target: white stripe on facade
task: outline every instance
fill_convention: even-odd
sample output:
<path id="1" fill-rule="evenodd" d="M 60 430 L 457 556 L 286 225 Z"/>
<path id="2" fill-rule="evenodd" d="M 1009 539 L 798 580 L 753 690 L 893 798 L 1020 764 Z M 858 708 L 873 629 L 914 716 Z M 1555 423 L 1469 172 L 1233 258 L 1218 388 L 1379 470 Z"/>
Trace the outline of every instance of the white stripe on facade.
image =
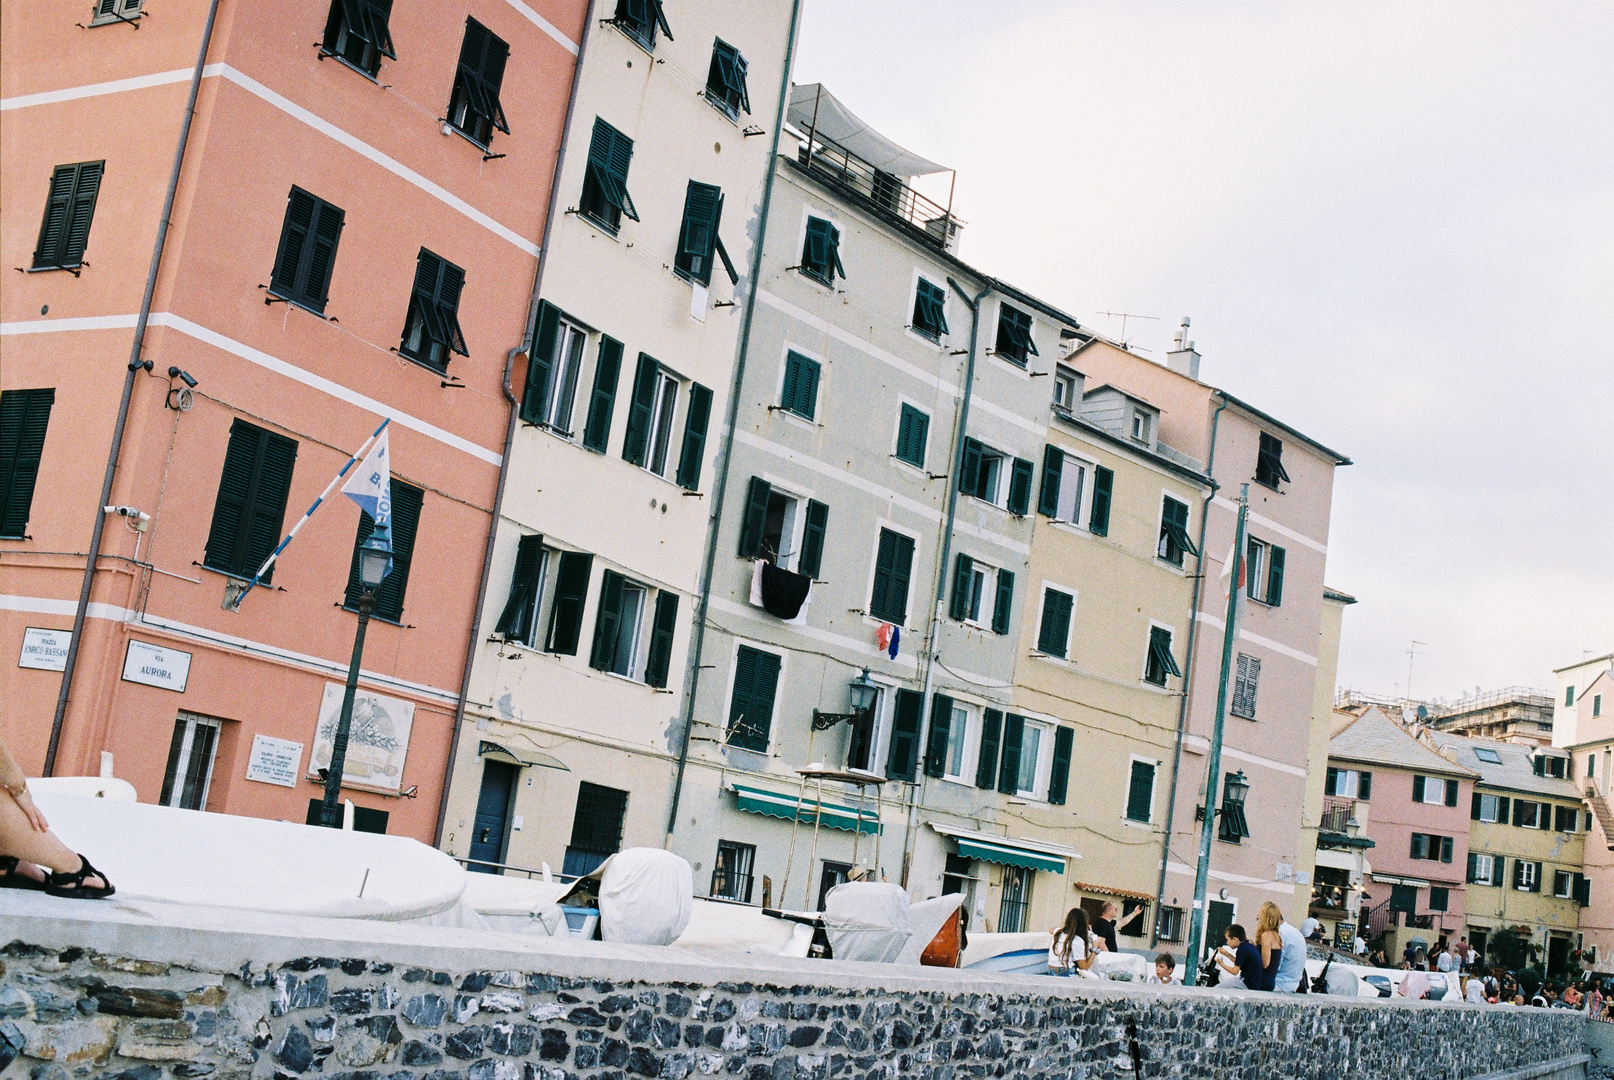
<path id="1" fill-rule="evenodd" d="M 1318 658 L 1263 636 L 1241 629 L 1239 633 L 1239 638 L 1312 666 L 1317 666 Z M 1225 630 L 1225 621 L 1220 617 L 1201 611 L 1196 613 L 1198 621 L 1220 630 Z"/>
<path id="2" fill-rule="evenodd" d="M 171 313 L 160 312 L 150 315 L 149 325 L 167 327 L 379 416 L 390 418 L 400 425 L 496 466 L 502 463 L 502 455 L 335 382 L 312 373 Z M 65 319 L 47 319 L 24 322 L 0 323 L 0 337 L 41 333 L 130 328 L 136 324 L 136 315 Z"/>
<path id="3" fill-rule="evenodd" d="M 1299 543 L 1326 556 L 1328 550 L 1326 545 L 1318 542 L 1253 511 L 1248 514 L 1248 520 L 1256 523 L 1294 542 Z M 1213 500 L 1213 504 L 1236 515 L 1238 508 L 1237 504 L 1221 496 L 1216 496 Z"/>
<path id="4" fill-rule="evenodd" d="M 24 95 L 0 99 L 0 111 L 4 111 L 143 89 L 157 86 L 189 81 L 193 74 L 193 68 L 182 68 L 153 74 Z"/>
<path id="5" fill-rule="evenodd" d="M 872 643 L 859 640 L 809 626 L 789 626 L 789 632 L 862 655 L 872 657 L 885 657 L 887 653 Z M 780 621 L 771 617 L 763 619 L 757 609 L 713 595 L 709 601 L 711 608 L 730 614 L 778 626 Z M 890 663 L 917 670 L 917 658 L 899 654 L 898 658 Z"/>
<path id="6" fill-rule="evenodd" d="M 1304 768 L 1230 747 L 1224 743 L 1222 754 L 1246 762 L 1304 778 L 1309 772 Z M 1183 737 L 1184 748 L 1195 754 L 1206 754 L 1209 750 L 1209 740 L 1204 736 L 1188 734 Z"/>
<path id="7" fill-rule="evenodd" d="M 130 626 L 159 630 L 203 644 L 249 653 L 328 676 L 345 679 L 348 668 L 347 664 L 293 651 L 112 605 L 92 603 L 87 608 L 88 617 L 125 623 Z M 458 703 L 457 693 L 379 673 L 361 669 L 361 680 L 381 688 L 404 692 L 450 705 Z M 73 618 L 76 608 L 75 601 L 68 600 L 0 594 L 0 610 Z"/>
<path id="8" fill-rule="evenodd" d="M 574 42 L 555 26 L 544 19 L 520 0 L 507 0 L 508 3 L 536 26 L 575 56 L 579 55 L 580 49 L 578 44 Z"/>
<path id="9" fill-rule="evenodd" d="M 1240 885 L 1293 897 L 1295 893 L 1295 886 L 1252 878 L 1242 875 L 1237 875 L 1211 869 L 1208 873 L 1208 878 Z M 1191 877 L 1195 876 L 1194 868 L 1175 862 L 1168 862 L 1167 871 L 1173 874 Z"/>

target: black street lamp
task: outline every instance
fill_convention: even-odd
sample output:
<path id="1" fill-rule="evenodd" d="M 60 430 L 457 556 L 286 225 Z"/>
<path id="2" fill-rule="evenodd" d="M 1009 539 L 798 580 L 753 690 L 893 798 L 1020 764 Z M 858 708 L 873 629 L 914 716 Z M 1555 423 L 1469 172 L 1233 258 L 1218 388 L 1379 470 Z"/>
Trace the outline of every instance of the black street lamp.
<path id="1" fill-rule="evenodd" d="M 869 669 L 864 668 L 857 678 L 853 679 L 849 685 L 849 692 L 851 711 L 847 713 L 826 713 L 814 708 L 812 724 L 814 730 L 826 730 L 842 722 L 858 723 L 872 707 L 878 694 L 878 686 L 870 677 Z"/>
<path id="2" fill-rule="evenodd" d="M 337 728 L 333 738 L 331 759 L 326 773 L 321 816 L 321 823 L 326 827 L 339 828 L 343 821 L 338 805 L 340 788 L 344 770 L 355 696 L 367 626 L 374 604 L 376 590 L 390 570 L 393 554 L 387 533 L 373 531 L 359 549 L 359 577 L 362 590 L 358 603 L 358 625 Z"/>

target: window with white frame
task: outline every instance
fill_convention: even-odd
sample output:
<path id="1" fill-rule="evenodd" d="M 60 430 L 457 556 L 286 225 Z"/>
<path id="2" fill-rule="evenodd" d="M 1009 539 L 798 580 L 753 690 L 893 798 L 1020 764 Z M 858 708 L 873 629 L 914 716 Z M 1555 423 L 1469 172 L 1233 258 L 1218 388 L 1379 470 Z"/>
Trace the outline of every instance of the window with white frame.
<path id="1" fill-rule="evenodd" d="M 1080 381 L 1078 373 L 1073 369 L 1061 364 L 1055 367 L 1053 387 L 1053 405 L 1068 412 L 1073 412 L 1077 409 Z"/>
<path id="2" fill-rule="evenodd" d="M 1516 860 L 1515 864 L 1514 886 L 1516 890 L 1534 892 L 1540 890 L 1540 862 Z"/>
<path id="3" fill-rule="evenodd" d="M 1135 408 L 1132 413 L 1130 434 L 1134 441 L 1147 444 L 1151 442 L 1152 419 L 1151 415 L 1147 410 Z"/>
<path id="4" fill-rule="evenodd" d="M 955 780 L 965 780 L 965 756 L 971 729 L 971 710 L 961 703 L 955 702 L 952 707 L 943 769 L 945 778 Z"/>
<path id="5" fill-rule="evenodd" d="M 1027 718 L 1024 724 L 1016 785 L 1018 795 L 1037 798 L 1041 760 L 1044 752 L 1052 743 L 1051 726 Z"/>
<path id="6" fill-rule="evenodd" d="M 1500 796 L 1486 794 L 1478 794 L 1478 815 L 1477 820 L 1487 823 L 1494 823 L 1503 822 Z"/>
<path id="7" fill-rule="evenodd" d="M 1568 898 L 1572 897 L 1573 874 L 1562 870 L 1555 870 L 1552 895 L 1557 898 Z"/>
<path id="8" fill-rule="evenodd" d="M 664 370 L 657 373 L 654 394 L 654 402 L 647 459 L 645 467 L 657 475 L 664 476 L 667 470 L 679 384 L 678 379 Z"/>
<path id="9" fill-rule="evenodd" d="M 1329 767 L 1326 774 L 1325 795 L 1346 798 L 1367 800 L 1370 796 L 1371 773 L 1353 769 L 1344 769 Z"/>
<path id="10" fill-rule="evenodd" d="M 205 808 L 217 746 L 220 724 L 217 720 L 180 711 L 174 729 L 159 805 L 200 811 Z"/>
<path id="11" fill-rule="evenodd" d="M 672 646 L 677 623 L 678 595 L 670 590 L 656 589 L 607 569 L 602 574 L 596 613 L 595 631 L 590 660 L 591 667 L 658 687 L 666 686 Z"/>
<path id="12" fill-rule="evenodd" d="M 1275 607 L 1281 603 L 1286 557 L 1286 550 L 1250 536 L 1247 543 L 1246 568 L 1247 594 L 1251 599 Z"/>
<path id="13" fill-rule="evenodd" d="M 753 845 L 720 840 L 714 865 L 709 896 L 749 903 L 752 895 L 753 869 L 756 849 Z"/>
<path id="14" fill-rule="evenodd" d="M 577 388 L 579 384 L 587 332 L 580 327 L 562 318 L 558 326 L 550 376 L 545 387 L 545 398 L 539 411 L 539 423 L 570 437 Z"/>
<path id="15" fill-rule="evenodd" d="M 1169 906 L 1163 906 L 1159 909 L 1157 925 L 1159 940 L 1176 942 L 1182 940 L 1184 917 L 1184 912 L 1182 908 Z"/>
<path id="16" fill-rule="evenodd" d="M 1045 447 L 1038 510 L 1059 521 L 1080 526 L 1086 521 L 1085 510 L 1091 498 L 1091 480 L 1095 464 L 1051 444 Z"/>
<path id="17" fill-rule="evenodd" d="M 1468 883 L 1473 884 L 1489 885 L 1494 884 L 1495 870 L 1495 859 L 1489 854 L 1471 853 L 1469 859 Z"/>

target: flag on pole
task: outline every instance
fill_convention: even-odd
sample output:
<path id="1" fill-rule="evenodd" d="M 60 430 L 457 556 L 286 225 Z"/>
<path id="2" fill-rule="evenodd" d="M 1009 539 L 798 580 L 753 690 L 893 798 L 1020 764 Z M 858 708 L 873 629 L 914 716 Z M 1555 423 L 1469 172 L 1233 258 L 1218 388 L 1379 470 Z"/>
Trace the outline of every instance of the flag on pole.
<path id="1" fill-rule="evenodd" d="M 390 529 L 391 513 L 389 433 L 384 427 L 369 451 L 342 486 L 342 493 L 356 503 L 374 521 L 372 536 L 382 536 L 391 547 Z M 391 572 L 392 564 L 389 560 L 387 573 Z"/>

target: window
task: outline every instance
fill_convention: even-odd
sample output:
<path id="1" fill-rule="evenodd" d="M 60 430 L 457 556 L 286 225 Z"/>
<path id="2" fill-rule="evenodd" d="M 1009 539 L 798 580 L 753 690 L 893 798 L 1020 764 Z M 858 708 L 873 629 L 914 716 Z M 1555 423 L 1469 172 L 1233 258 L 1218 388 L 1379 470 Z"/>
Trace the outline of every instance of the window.
<path id="1" fill-rule="evenodd" d="M 1047 726 L 1011 713 L 1004 717 L 998 789 L 1003 794 L 1034 797 L 1036 792 L 1040 758 L 1048 730 Z"/>
<path id="2" fill-rule="evenodd" d="M 1495 879 L 1498 874 L 1496 866 L 1497 860 L 1490 855 L 1470 852 L 1468 860 L 1467 884 L 1492 885 L 1497 884 Z"/>
<path id="3" fill-rule="evenodd" d="M 621 218 L 624 214 L 636 222 L 640 220 L 626 186 L 633 149 L 633 141 L 597 116 L 593 130 L 584 182 L 580 200 L 580 211 L 614 235 L 620 227 Z"/>
<path id="4" fill-rule="evenodd" d="M 1410 858 L 1417 860 L 1438 861 L 1451 864 L 1453 856 L 1453 838 L 1449 837 L 1418 833 L 1411 833 Z"/>
<path id="5" fill-rule="evenodd" d="M 417 267 L 400 350 L 403 355 L 441 372 L 446 371 L 450 351 L 468 357 L 468 351 L 457 317 L 457 310 L 464 281 L 464 270 L 422 247 L 417 257 Z"/>
<path id="6" fill-rule="evenodd" d="M 1199 556 L 1199 552 L 1188 535 L 1189 510 L 1188 505 L 1169 496 L 1163 496 L 1162 512 L 1157 551 L 1157 557 L 1179 567 L 1183 566 L 1185 555 Z"/>
<path id="7" fill-rule="evenodd" d="M 473 18 L 467 18 L 464 37 L 447 114 L 448 123 L 481 147 L 489 146 L 494 128 L 507 134 L 511 133 L 499 97 L 509 52 L 508 44 Z"/>
<path id="8" fill-rule="evenodd" d="M 1565 688 L 1565 698 L 1564 703 L 1565 707 L 1574 705 L 1575 686 L 1570 685 Z"/>
<path id="9" fill-rule="evenodd" d="M 236 419 L 232 425 L 203 563 L 208 568 L 249 579 L 270 555 L 280 540 L 284 512 L 297 450 L 297 442 Z M 267 584 L 272 577 L 272 570 L 263 580 Z"/>
<path id="10" fill-rule="evenodd" d="M 1252 599 L 1274 607 L 1281 604 L 1286 555 L 1286 549 L 1250 537 L 1247 544 L 1246 567 L 1247 595 Z"/>
<path id="11" fill-rule="evenodd" d="M 1513 886 L 1516 891 L 1539 892 L 1541 888 L 1541 863 L 1523 860 L 1514 860 Z"/>
<path id="12" fill-rule="evenodd" d="M 910 782 L 914 781 L 918 763 L 920 731 L 923 720 L 923 697 L 919 691 L 900 689 L 896 693 L 890 732 L 886 771 L 887 778 Z"/>
<path id="13" fill-rule="evenodd" d="M 914 305 L 912 310 L 911 329 L 922 336 L 934 342 L 939 342 L 940 338 L 950 332 L 945 317 L 946 290 L 921 276 L 917 281 Z"/>
<path id="14" fill-rule="evenodd" d="M 1152 821 L 1154 791 L 1157 763 L 1133 757 L 1131 761 L 1128 794 L 1125 815 L 1127 820 L 1142 823 L 1148 823 Z"/>
<path id="15" fill-rule="evenodd" d="M 1513 803 L 1513 818 L 1512 823 L 1515 827 L 1532 828 L 1545 828 L 1544 816 L 1542 809 L 1545 804 L 1516 798 Z"/>
<path id="16" fill-rule="evenodd" d="M 817 361 L 791 350 L 787 354 L 779 408 L 811 421 L 815 418 L 816 399 L 821 367 Z"/>
<path id="17" fill-rule="evenodd" d="M 1023 515 L 1029 511 L 1032 478 L 1035 470 L 1032 462 L 1012 457 L 1008 453 L 989 447 L 975 439 L 966 437 L 963 444 L 960 492 L 1006 509 L 1012 514 Z"/>
<path id="18" fill-rule="evenodd" d="M 1577 873 L 1573 875 L 1573 898 L 1580 907 L 1590 906 L 1590 880 L 1585 875 Z"/>
<path id="19" fill-rule="evenodd" d="M 592 566 L 592 555 L 583 552 L 560 552 L 558 569 L 554 585 L 554 599 L 551 605 L 549 625 L 544 650 L 563 655 L 576 655 Z"/>
<path id="20" fill-rule="evenodd" d="M 639 680 L 656 687 L 665 687 L 677 614 L 678 595 L 666 590 L 655 590 L 654 617 L 650 621 L 650 632 L 646 641 L 645 620 L 651 609 L 651 588 L 607 569 L 602 574 L 590 666 L 596 669 Z"/>
<path id="21" fill-rule="evenodd" d="M 827 220 L 809 216 L 807 223 L 804 246 L 799 269 L 805 275 L 825 285 L 833 287 L 836 274 L 843 278 L 846 274 L 838 253 L 840 237 L 839 230 Z"/>
<path id="22" fill-rule="evenodd" d="M 174 728 L 159 804 L 189 810 L 204 810 L 214 764 L 220 724 L 217 720 L 180 712 Z"/>
<path id="23" fill-rule="evenodd" d="M 1250 831 L 1245 813 L 1245 793 L 1240 783 L 1240 774 L 1231 773 L 1225 774 L 1221 805 L 1221 819 L 1219 825 L 1218 839 L 1236 844 L 1252 835 Z"/>
<path id="24" fill-rule="evenodd" d="M 1093 501 L 1093 517 L 1097 516 L 1096 492 L 1089 494 L 1089 477 L 1096 473 L 1106 474 L 1105 501 L 1105 526 L 1107 527 L 1107 505 L 1109 485 L 1112 481 L 1113 473 L 1067 453 L 1052 444 L 1045 446 L 1038 498 L 1038 512 L 1056 520 L 1081 526 L 1085 499 Z"/>
<path id="25" fill-rule="evenodd" d="M 1427 777 L 1414 775 L 1412 785 L 1414 802 L 1434 805 L 1457 806 L 1459 794 L 1459 781 L 1452 779 L 1443 780 L 1437 777 Z"/>
<path id="26" fill-rule="evenodd" d="M 94 11 L 90 27 L 122 22 L 132 22 L 138 19 L 142 10 L 143 0 L 95 0 Z"/>
<path id="27" fill-rule="evenodd" d="M 1167 906 L 1162 906 L 1158 912 L 1157 933 L 1160 940 L 1177 942 L 1182 940 L 1184 913 L 1182 908 Z"/>
<path id="28" fill-rule="evenodd" d="M 269 287 L 270 295 L 322 314 L 325 309 L 334 260 L 344 220 L 344 211 L 299 188 L 294 186 L 289 193 L 285 219 Z"/>
<path id="29" fill-rule="evenodd" d="M 1040 355 L 1031 334 L 1033 322 L 1029 314 L 1004 303 L 1000 303 L 995 350 L 996 355 L 1003 357 L 1020 366 L 1025 366 L 1030 356 Z"/>
<path id="30" fill-rule="evenodd" d="M 423 489 L 402 483 L 395 478 L 391 482 L 391 521 L 392 569 L 375 591 L 374 616 L 391 622 L 400 622 L 424 493 Z M 346 608 L 356 610 L 364 589 L 359 577 L 360 549 L 374 529 L 374 520 L 365 512 L 361 510 L 344 602 Z"/>
<path id="31" fill-rule="evenodd" d="M 1445 887 L 1431 886 L 1429 896 L 1428 905 L 1430 912 L 1445 912 L 1449 910 L 1449 889 Z"/>
<path id="32" fill-rule="evenodd" d="M 1391 888 L 1391 894 L 1389 907 L 1391 912 L 1403 912 L 1410 915 L 1416 913 L 1417 886 L 1394 884 Z"/>
<path id="33" fill-rule="evenodd" d="M 947 727 L 947 736 L 944 749 L 943 776 L 952 779 L 961 779 L 964 775 L 964 756 L 969 726 L 969 712 L 963 705 L 952 704 L 950 710 L 950 721 Z"/>
<path id="34" fill-rule="evenodd" d="M 104 160 L 56 166 L 53 172 L 42 226 L 32 265 L 33 269 L 72 269 L 81 266 L 105 164 Z"/>
<path id="35" fill-rule="evenodd" d="M 941 895 L 962 895 L 966 898 L 960 908 L 967 914 L 973 907 L 976 880 L 974 862 L 949 852 L 945 858 Z"/>
<path id="36" fill-rule="evenodd" d="M 1002 866 L 1003 876 L 999 918 L 997 932 L 1002 933 L 1020 933 L 1027 931 L 1031 894 L 1032 870 L 1026 867 Z"/>
<path id="37" fill-rule="evenodd" d="M 1595 770 L 1596 754 L 1588 754 L 1586 760 L 1586 774 L 1588 778 L 1595 778 L 1596 773 Z"/>
<path id="38" fill-rule="evenodd" d="M 1601 707 L 1602 695 L 1598 694 L 1593 697 L 1592 717 L 1600 717 L 1601 713 Z"/>
<path id="39" fill-rule="evenodd" d="M 872 592 L 868 611 L 871 617 L 902 626 L 907 612 L 909 584 L 915 544 L 911 537 L 882 528 L 879 536 Z"/>
<path id="40" fill-rule="evenodd" d="M 1150 638 L 1144 676 L 1145 681 L 1158 686 L 1166 686 L 1168 676 L 1181 677 L 1181 672 L 1177 665 L 1171 652 L 1172 640 L 1172 631 L 1158 626 L 1150 626 Z"/>
<path id="41" fill-rule="evenodd" d="M 565 851 L 563 874 L 567 876 L 582 876 L 591 872 L 620 849 L 628 792 L 581 781 L 578 795 L 570 844 Z"/>
<path id="42" fill-rule="evenodd" d="M 740 644 L 737 649 L 726 739 L 729 745 L 761 753 L 766 752 L 769 742 L 777 683 L 781 665 L 781 656 Z"/>
<path id="43" fill-rule="evenodd" d="M 1069 660 L 1069 638 L 1075 597 L 1073 593 L 1050 587 L 1044 587 L 1037 650 L 1045 655 Z"/>
<path id="44" fill-rule="evenodd" d="M 539 610 L 543 597 L 543 589 L 550 561 L 548 550 L 544 548 L 542 535 L 523 535 L 518 542 L 516 561 L 508 599 L 495 628 L 495 633 L 502 635 L 506 641 L 513 641 L 530 646 L 534 645 Z"/>
<path id="45" fill-rule="evenodd" d="M 929 415 L 907 403 L 903 403 L 900 411 L 895 455 L 897 459 L 921 469 L 925 468 L 925 458 L 927 446 Z"/>
<path id="46" fill-rule="evenodd" d="M 720 840 L 713 869 L 710 892 L 711 897 L 750 903 L 752 894 L 753 872 L 756 848 L 752 845 Z"/>
<path id="47" fill-rule="evenodd" d="M 1532 754 L 1532 764 L 1535 775 L 1554 778 L 1565 778 L 1567 758 L 1550 756 L 1538 751 Z"/>
<path id="48" fill-rule="evenodd" d="M 738 50 L 720 39 L 715 39 L 706 87 L 706 98 L 732 119 L 736 119 L 740 111 L 751 113 L 746 81 L 748 64 Z"/>
<path id="49" fill-rule="evenodd" d="M 1476 747 L 1474 751 L 1476 759 L 1483 762 L 1494 764 L 1502 764 L 1501 758 L 1495 750 L 1483 747 Z"/>
<path id="50" fill-rule="evenodd" d="M 678 379 L 647 354 L 640 353 L 623 449 L 623 459 L 661 476 L 666 475 L 679 383 Z"/>
<path id="51" fill-rule="evenodd" d="M 1073 412 L 1077 407 L 1079 376 L 1074 370 L 1062 365 L 1056 365 L 1053 386 L 1053 402 L 1054 406 L 1067 412 Z"/>
<path id="52" fill-rule="evenodd" d="M 1134 409 L 1131 418 L 1131 438 L 1135 441 L 1147 444 L 1152 441 L 1150 436 L 1151 426 L 1151 415 L 1149 411 L 1142 409 Z"/>
<path id="53" fill-rule="evenodd" d="M 1486 823 L 1506 822 L 1508 814 L 1507 798 L 1475 792 L 1472 798 L 1471 818 Z"/>
<path id="54" fill-rule="evenodd" d="M 737 275 L 721 242 L 719 231 L 723 202 L 721 190 L 716 186 L 689 180 L 686 191 L 686 200 L 674 268 L 681 276 L 705 286 L 710 284 L 714 254 L 721 257 L 731 281 L 737 282 Z"/>
<path id="55" fill-rule="evenodd" d="M 1553 886 L 1552 895 L 1557 898 L 1571 898 L 1574 876 L 1571 872 L 1556 869 L 1553 874 Z"/>
<path id="56" fill-rule="evenodd" d="M 933 777 L 950 776 L 956 778 L 962 775 L 964 745 L 968 730 L 969 711 L 949 696 L 937 693 L 932 696 L 931 720 L 924 762 L 925 775 Z"/>
<path id="57" fill-rule="evenodd" d="M 653 50 L 658 29 L 670 40 L 674 40 L 663 11 L 662 0 L 618 0 L 616 11 L 613 22 L 629 36 L 648 50 Z"/>
<path id="58" fill-rule="evenodd" d="M 1326 776 L 1325 795 L 1369 801 L 1372 773 L 1363 771 L 1328 767 Z"/>
<path id="59" fill-rule="evenodd" d="M 54 402 L 54 388 L 0 390 L 0 538 L 17 539 L 25 538 L 51 410 Z"/>
<path id="60" fill-rule="evenodd" d="M 1283 445 L 1281 441 L 1264 432 L 1260 434 L 1255 480 L 1259 483 L 1277 490 L 1279 482 L 1288 483 L 1290 479 L 1281 461 Z"/>
<path id="61" fill-rule="evenodd" d="M 1578 807 L 1554 806 L 1554 827 L 1555 831 L 1570 833 L 1577 832 L 1580 813 Z"/>
<path id="62" fill-rule="evenodd" d="M 1002 740 L 1004 715 L 1000 710 L 985 708 L 983 714 L 977 764 L 976 786 L 981 789 L 991 790 L 997 784 L 998 758 Z"/>
<path id="63" fill-rule="evenodd" d="M 1007 570 L 993 568 L 980 563 L 967 554 L 961 553 L 956 556 L 950 615 L 954 620 L 990 628 L 997 634 L 1007 634 L 1012 610 L 1014 574 Z"/>
<path id="64" fill-rule="evenodd" d="M 1236 658 L 1236 674 L 1230 711 L 1233 715 L 1252 720 L 1256 718 L 1255 712 L 1261 664 L 1261 659 L 1240 652 Z"/>
<path id="65" fill-rule="evenodd" d="M 529 369 L 527 392 L 523 402 L 523 417 L 563 435 L 570 438 L 577 388 L 580 378 L 587 333 L 579 326 L 560 316 L 551 305 L 546 311 L 540 311 L 538 332 Z M 604 408 L 609 410 L 614 402 L 615 378 L 613 374 L 609 390 L 612 400 L 605 403 Z M 596 397 L 600 372 L 596 370 Z M 620 345 L 616 358 L 620 364 Z M 591 397 L 591 411 L 595 402 Z"/>
<path id="66" fill-rule="evenodd" d="M 747 495 L 746 509 L 741 523 L 739 557 L 766 560 L 781 568 L 812 577 L 820 571 L 828 509 L 825 504 L 777 490 L 760 477 L 752 477 Z"/>
<path id="67" fill-rule="evenodd" d="M 390 34 L 389 22 L 392 0 L 332 0 L 323 45 L 323 54 L 334 56 L 373 78 L 378 73 L 381 55 L 397 60 Z"/>

